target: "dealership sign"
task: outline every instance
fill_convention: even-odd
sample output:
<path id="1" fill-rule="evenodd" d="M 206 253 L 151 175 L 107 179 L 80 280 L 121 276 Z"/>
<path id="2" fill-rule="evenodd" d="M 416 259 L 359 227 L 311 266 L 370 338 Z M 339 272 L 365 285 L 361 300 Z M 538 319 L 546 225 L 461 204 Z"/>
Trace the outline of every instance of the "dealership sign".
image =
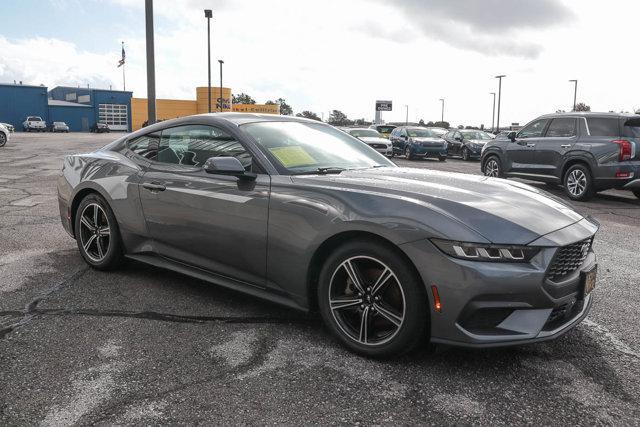
<path id="1" fill-rule="evenodd" d="M 392 101 L 383 101 L 377 100 L 376 103 L 376 111 L 392 111 Z"/>

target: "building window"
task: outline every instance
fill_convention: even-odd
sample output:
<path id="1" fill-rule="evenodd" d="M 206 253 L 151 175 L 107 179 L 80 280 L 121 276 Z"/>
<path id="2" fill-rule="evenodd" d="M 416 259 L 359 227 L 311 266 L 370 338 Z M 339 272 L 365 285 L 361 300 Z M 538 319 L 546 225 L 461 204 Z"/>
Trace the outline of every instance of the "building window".
<path id="1" fill-rule="evenodd" d="M 99 112 L 99 122 L 102 123 L 107 124 L 111 130 L 128 130 L 128 109 L 127 105 L 121 104 L 98 104 Z"/>

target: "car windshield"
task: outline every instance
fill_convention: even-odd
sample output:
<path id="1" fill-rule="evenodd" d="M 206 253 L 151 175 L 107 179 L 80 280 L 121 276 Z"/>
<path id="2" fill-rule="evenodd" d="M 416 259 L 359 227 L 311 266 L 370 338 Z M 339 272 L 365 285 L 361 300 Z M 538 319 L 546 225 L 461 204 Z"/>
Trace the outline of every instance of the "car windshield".
<path id="1" fill-rule="evenodd" d="M 375 130 L 371 129 L 353 129 L 348 131 L 349 134 L 355 137 L 381 137 L 381 134 Z"/>
<path id="2" fill-rule="evenodd" d="M 38 117 L 30 117 L 26 120 L 31 121 L 42 121 L 42 119 Z"/>
<path id="3" fill-rule="evenodd" d="M 54 122 L 54 126 L 55 125 L 65 126 L 67 124 L 64 122 Z"/>
<path id="4" fill-rule="evenodd" d="M 378 126 L 377 128 L 378 132 L 385 133 L 390 133 L 396 127 L 392 126 Z"/>
<path id="5" fill-rule="evenodd" d="M 286 122 L 259 122 L 242 125 L 242 129 L 249 133 L 255 140 L 264 153 L 273 159 L 281 172 L 292 174 L 312 173 L 324 169 L 334 169 L 339 170 L 368 168 L 385 166 L 390 167 L 396 166 L 380 154 L 362 142 L 330 126 L 321 123 Z"/>
<path id="6" fill-rule="evenodd" d="M 430 130 L 434 133 L 439 136 L 446 134 L 448 131 L 445 129 L 431 128 L 428 130 Z"/>
<path id="7" fill-rule="evenodd" d="M 461 131 L 462 134 L 465 139 L 472 140 L 489 140 L 493 139 L 493 137 L 487 133 L 482 131 Z"/>
<path id="8" fill-rule="evenodd" d="M 414 129 L 410 128 L 406 130 L 409 137 L 436 137 L 440 136 L 437 133 L 430 129 Z"/>

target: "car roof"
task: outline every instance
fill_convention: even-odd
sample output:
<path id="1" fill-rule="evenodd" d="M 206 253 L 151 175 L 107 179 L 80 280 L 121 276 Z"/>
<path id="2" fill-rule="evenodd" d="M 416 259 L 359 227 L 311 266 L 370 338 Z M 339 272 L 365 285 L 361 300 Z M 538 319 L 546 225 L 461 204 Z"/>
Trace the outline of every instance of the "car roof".
<path id="1" fill-rule="evenodd" d="M 640 115 L 631 113 L 600 112 L 562 112 L 560 113 L 552 113 L 540 116 L 539 118 L 550 118 L 567 116 L 570 117 L 578 117 L 613 118 L 640 118 Z"/>

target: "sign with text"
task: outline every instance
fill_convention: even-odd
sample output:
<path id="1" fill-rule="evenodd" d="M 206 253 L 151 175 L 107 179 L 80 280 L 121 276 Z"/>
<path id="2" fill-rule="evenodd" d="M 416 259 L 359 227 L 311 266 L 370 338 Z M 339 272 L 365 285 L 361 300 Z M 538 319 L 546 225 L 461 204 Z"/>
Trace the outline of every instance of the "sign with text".
<path id="1" fill-rule="evenodd" d="M 376 111 L 392 111 L 392 101 L 385 101 L 377 100 L 376 103 Z"/>

